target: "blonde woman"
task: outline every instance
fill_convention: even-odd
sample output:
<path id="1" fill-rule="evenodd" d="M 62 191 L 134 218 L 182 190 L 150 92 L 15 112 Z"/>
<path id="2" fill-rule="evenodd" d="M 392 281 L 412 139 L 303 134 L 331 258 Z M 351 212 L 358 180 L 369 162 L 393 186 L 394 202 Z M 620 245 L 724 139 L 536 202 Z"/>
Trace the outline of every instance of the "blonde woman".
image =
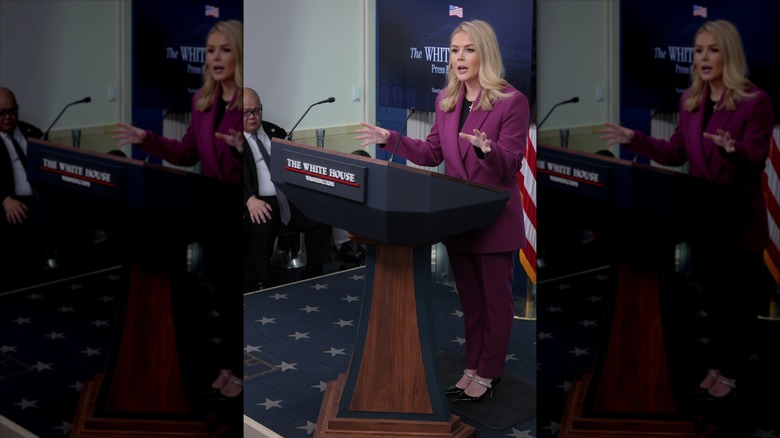
<path id="1" fill-rule="evenodd" d="M 112 138 L 118 141 L 118 146 L 132 144 L 143 150 L 177 165 L 190 166 L 200 162 L 202 175 L 241 184 L 243 164 L 240 148 L 234 146 L 242 143 L 243 119 L 243 26 L 239 20 L 219 21 L 207 34 L 206 57 L 202 86 L 194 95 L 192 101 L 192 116 L 190 126 L 181 140 L 170 139 L 150 131 L 119 123 Z"/>
<path id="2" fill-rule="evenodd" d="M 496 36 L 491 26 L 483 20 L 463 21 L 451 34 L 449 71 L 446 86 L 437 96 L 434 126 L 425 141 L 403 137 L 398 133 L 363 122 L 357 138 L 363 145 L 376 144 L 381 147 L 398 142 L 398 154 L 419 165 L 434 166 L 444 162 L 447 175 L 492 186 L 510 193 L 510 198 L 503 210 L 491 225 L 447 238 L 444 242 L 448 251 L 464 316 L 466 365 L 462 378 L 447 390 L 447 395 L 453 397 L 455 402 L 478 402 L 487 395 L 491 396 L 502 375 L 511 332 L 513 313 L 512 285 L 514 262 L 513 253 L 525 245 L 521 198 L 516 178 L 524 158 L 529 125 L 529 106 L 527 97 L 503 80 L 504 70 Z"/>

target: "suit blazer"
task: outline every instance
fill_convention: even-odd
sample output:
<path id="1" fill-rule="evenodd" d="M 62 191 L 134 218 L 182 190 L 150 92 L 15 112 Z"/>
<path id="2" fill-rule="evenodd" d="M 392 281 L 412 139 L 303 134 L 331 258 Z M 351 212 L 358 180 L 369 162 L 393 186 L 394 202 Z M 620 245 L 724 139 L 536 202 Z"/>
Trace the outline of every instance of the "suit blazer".
<path id="1" fill-rule="evenodd" d="M 678 166 L 688 162 L 690 175 L 724 183 L 737 185 L 747 189 L 750 197 L 743 206 L 723 206 L 732 209 L 738 208 L 745 211 L 740 224 L 728 224 L 722 230 L 732 230 L 717 238 L 724 244 L 730 243 L 743 250 L 763 250 L 768 238 L 766 210 L 761 182 L 761 178 L 769 151 L 773 119 L 773 106 L 768 94 L 752 85 L 747 91 L 755 96 L 740 101 L 734 110 L 720 109 L 714 111 L 707 126 L 703 126 L 705 114 L 703 107 L 691 112 L 684 109 L 683 103 L 690 93 L 687 89 L 680 98 L 679 121 L 674 133 L 668 141 L 651 137 L 639 131 L 634 131 L 634 136 L 628 148 L 665 165 Z M 703 132 L 716 134 L 719 128 L 727 132 L 736 140 L 734 153 L 726 153 L 711 140 L 704 138 Z M 709 102 L 709 90 L 705 90 L 702 102 Z"/>
<path id="2" fill-rule="evenodd" d="M 444 90 L 437 95 L 435 121 L 431 131 L 424 141 L 403 136 L 392 130 L 387 143 L 379 146 L 395 145 L 400 136 L 397 153 L 418 165 L 436 166 L 444 162 L 446 175 L 473 182 L 484 184 L 509 193 L 510 197 L 504 208 L 491 225 L 449 237 L 443 241 L 450 249 L 470 253 L 491 253 L 516 251 L 525 245 L 522 203 L 517 179 L 525 154 L 529 125 L 529 107 L 527 96 L 508 85 L 503 91 L 510 94 L 509 98 L 497 100 L 489 112 L 476 108 L 470 112 L 461 131 L 470 134 L 476 129 L 486 133 L 491 142 L 491 151 L 484 159 L 479 156 L 470 142 L 459 137 L 459 126 L 465 88 L 461 87 L 455 109 L 450 112 L 443 112 L 438 105 L 444 95 Z"/>
<path id="3" fill-rule="evenodd" d="M 243 193 L 244 208 L 246 209 L 246 202 L 253 196 L 257 196 L 259 192 L 259 188 L 257 171 L 254 154 L 249 144 L 245 138 L 244 142 L 243 165 L 244 166 Z M 269 138 L 285 138 L 286 132 L 274 124 L 264 121 L 262 126 Z"/>
<path id="4" fill-rule="evenodd" d="M 243 165 L 241 155 L 223 140 L 216 137 L 215 132 L 229 134 L 231 128 L 237 132 L 243 132 L 243 113 L 241 109 L 233 108 L 226 110 L 219 126 L 215 128 L 215 123 L 217 112 L 216 106 L 221 104 L 221 89 L 218 89 L 211 107 L 205 111 L 198 110 L 195 105 L 202 92 L 198 90 L 193 97 L 191 105 L 192 111 L 191 122 L 181 141 L 167 138 L 149 130 L 142 144 L 138 145 L 141 150 L 151 153 L 177 165 L 190 166 L 201 163 L 201 175 L 241 184 Z M 231 107 L 242 90 L 239 90 L 230 103 Z"/>

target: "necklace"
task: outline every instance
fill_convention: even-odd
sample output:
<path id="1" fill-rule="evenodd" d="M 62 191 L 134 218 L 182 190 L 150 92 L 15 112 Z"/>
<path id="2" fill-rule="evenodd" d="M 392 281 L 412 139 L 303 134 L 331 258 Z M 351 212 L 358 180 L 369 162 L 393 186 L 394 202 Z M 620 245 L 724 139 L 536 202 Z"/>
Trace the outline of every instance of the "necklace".
<path id="1" fill-rule="evenodd" d="M 467 99 L 467 101 L 469 104 L 469 113 L 472 109 L 473 103 L 475 102 L 471 101 L 468 101 Z"/>

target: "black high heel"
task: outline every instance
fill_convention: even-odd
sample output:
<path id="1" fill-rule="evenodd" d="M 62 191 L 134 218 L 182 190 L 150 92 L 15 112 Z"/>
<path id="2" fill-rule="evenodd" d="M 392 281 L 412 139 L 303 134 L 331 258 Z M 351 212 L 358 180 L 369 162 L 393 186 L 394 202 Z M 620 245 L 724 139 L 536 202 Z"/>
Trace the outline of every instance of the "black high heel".
<path id="1" fill-rule="evenodd" d="M 455 384 L 446 389 L 445 393 L 447 397 L 456 397 L 462 394 L 465 390 L 465 388 L 460 388 L 455 385 L 457 384 Z M 474 376 L 470 374 L 465 370 L 464 369 L 463 374 L 466 375 L 470 380 L 474 380 Z"/>
<path id="2" fill-rule="evenodd" d="M 486 382 L 475 378 L 471 379 L 476 383 L 488 389 L 481 395 L 479 396 L 470 396 L 466 394 L 464 389 L 452 402 L 478 402 L 482 400 L 487 394 L 492 398 L 495 387 L 500 383 L 501 379 L 500 377 L 494 379 L 490 382 Z"/>

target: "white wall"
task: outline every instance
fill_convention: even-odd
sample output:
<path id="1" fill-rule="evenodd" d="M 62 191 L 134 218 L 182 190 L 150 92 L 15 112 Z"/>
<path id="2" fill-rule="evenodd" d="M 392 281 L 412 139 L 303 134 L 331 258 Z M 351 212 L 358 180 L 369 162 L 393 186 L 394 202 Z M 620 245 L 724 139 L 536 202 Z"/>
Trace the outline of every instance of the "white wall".
<path id="1" fill-rule="evenodd" d="M 93 102 L 70 107 L 51 130 L 89 127 L 114 123 L 120 118 L 120 101 L 108 102 L 108 86 L 113 84 L 122 89 L 123 73 L 121 34 L 126 27 L 122 25 L 122 14 L 129 2 L 117 0 L 38 0 L 34 1 L 0 0 L 0 85 L 9 88 L 15 93 L 20 106 L 20 119 L 31 123 L 44 130 L 51 124 L 66 104 L 90 96 Z"/>
<path id="2" fill-rule="evenodd" d="M 367 62 L 365 34 L 368 27 L 373 35 L 374 24 L 373 1 L 364 0 L 317 1 L 313 0 L 257 0 L 245 2 L 244 16 L 245 26 L 245 85 L 255 89 L 260 95 L 264 108 L 263 118 L 290 130 L 311 104 L 334 96 L 336 102 L 313 107 L 295 130 L 300 130 L 357 124 L 363 120 L 367 101 L 374 105 L 373 90 L 366 90 L 367 82 L 373 82 L 373 74 L 367 79 L 366 65 L 374 65 L 373 61 Z M 361 88 L 360 101 L 352 101 L 352 88 L 355 83 Z M 365 18 L 369 8 L 368 22 Z"/>

